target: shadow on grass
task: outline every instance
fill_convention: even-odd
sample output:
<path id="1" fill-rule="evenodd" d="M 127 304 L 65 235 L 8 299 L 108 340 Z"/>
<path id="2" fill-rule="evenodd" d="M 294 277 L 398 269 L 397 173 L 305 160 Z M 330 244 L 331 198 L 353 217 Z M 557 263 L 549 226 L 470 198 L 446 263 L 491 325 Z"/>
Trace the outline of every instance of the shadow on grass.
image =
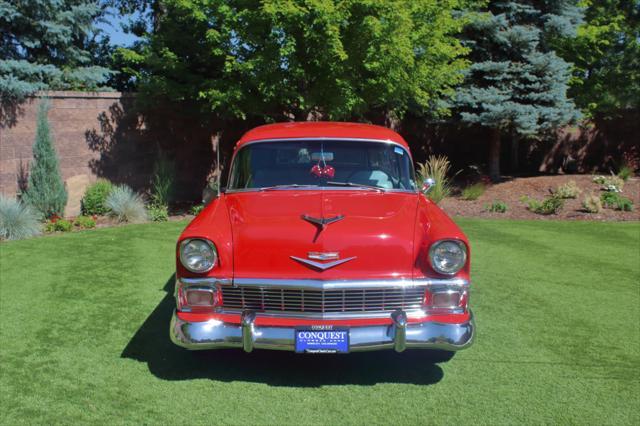
<path id="1" fill-rule="evenodd" d="M 262 383 L 275 386 L 312 387 L 349 384 L 370 385 L 381 383 L 407 383 L 425 385 L 437 383 L 443 378 L 443 370 L 429 357 L 429 351 L 414 350 L 399 354 L 393 351 L 385 351 L 336 355 L 306 355 L 289 352 L 258 350 L 248 354 L 238 349 L 227 349 L 207 351 L 188 351 L 174 345 L 169 338 L 169 323 L 175 305 L 173 297 L 174 276 L 171 276 L 163 288 L 168 293 L 138 330 L 122 352 L 121 357 L 146 362 L 151 373 L 162 380 L 174 380 L 207 379 L 230 382 L 239 381 Z"/>

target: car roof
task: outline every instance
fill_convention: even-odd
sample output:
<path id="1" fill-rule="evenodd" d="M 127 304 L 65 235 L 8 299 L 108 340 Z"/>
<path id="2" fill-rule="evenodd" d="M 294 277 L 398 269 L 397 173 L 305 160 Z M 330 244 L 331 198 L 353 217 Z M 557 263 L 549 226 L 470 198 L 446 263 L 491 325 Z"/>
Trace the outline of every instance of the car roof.
<path id="1" fill-rule="evenodd" d="M 347 122 L 323 122 L 289 122 L 270 124 L 257 127 L 250 130 L 244 134 L 236 144 L 236 149 L 249 142 L 263 140 L 296 138 L 331 138 L 388 140 L 399 144 L 408 149 L 408 144 L 399 134 L 390 129 L 380 126 L 367 124 Z"/>

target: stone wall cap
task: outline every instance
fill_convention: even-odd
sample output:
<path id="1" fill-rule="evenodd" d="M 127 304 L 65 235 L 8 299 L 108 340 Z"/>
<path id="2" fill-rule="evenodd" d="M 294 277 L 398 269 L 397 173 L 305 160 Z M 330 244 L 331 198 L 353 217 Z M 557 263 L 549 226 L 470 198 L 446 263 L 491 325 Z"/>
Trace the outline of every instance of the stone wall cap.
<path id="1" fill-rule="evenodd" d="M 110 91 L 91 92 L 89 91 L 85 92 L 79 91 L 40 91 L 30 96 L 30 97 L 35 98 L 88 98 L 111 99 L 117 99 L 131 97 L 135 97 L 137 93 Z"/>

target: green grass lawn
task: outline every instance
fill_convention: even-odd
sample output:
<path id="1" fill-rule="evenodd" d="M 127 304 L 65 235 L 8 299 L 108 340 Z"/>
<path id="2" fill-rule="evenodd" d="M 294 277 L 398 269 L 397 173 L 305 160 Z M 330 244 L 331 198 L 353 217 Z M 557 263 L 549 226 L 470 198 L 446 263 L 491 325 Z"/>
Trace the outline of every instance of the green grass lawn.
<path id="1" fill-rule="evenodd" d="M 519 222 L 459 219 L 472 243 L 473 302 L 478 330 L 476 344 L 445 363 L 431 364 L 422 351 L 361 353 L 339 356 L 314 356 L 262 351 L 247 355 L 239 351 L 188 352 L 169 343 L 168 324 L 173 305 L 171 298 L 174 242 L 185 223 L 149 224 L 97 230 L 0 244 L 0 421 L 4 424 L 33 423 L 115 423 L 176 424 L 375 423 L 380 424 L 519 423 L 639 424 L 640 420 L 640 223 Z"/>

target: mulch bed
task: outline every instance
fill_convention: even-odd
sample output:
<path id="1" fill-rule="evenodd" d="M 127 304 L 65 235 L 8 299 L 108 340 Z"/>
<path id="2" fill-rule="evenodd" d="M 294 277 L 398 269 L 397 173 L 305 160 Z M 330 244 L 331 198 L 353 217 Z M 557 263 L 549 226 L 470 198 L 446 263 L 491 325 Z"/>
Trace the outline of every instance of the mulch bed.
<path id="1" fill-rule="evenodd" d="M 446 213 L 453 216 L 509 219 L 576 220 L 615 221 L 635 221 L 640 220 L 640 178 L 636 177 L 628 180 L 625 184 L 622 195 L 632 200 L 634 205 L 634 211 L 630 212 L 618 211 L 611 209 L 603 209 L 600 213 L 594 214 L 586 212 L 582 209 L 582 202 L 586 194 L 594 194 L 599 196 L 602 192 L 599 185 L 592 181 L 593 175 L 555 175 L 547 176 L 506 178 L 504 182 L 488 186 L 484 194 L 474 201 L 463 200 L 457 195 L 444 199 L 439 205 Z M 557 215 L 542 215 L 531 212 L 521 200 L 523 196 L 541 200 L 550 195 L 550 190 L 571 181 L 572 179 L 583 192 L 575 199 L 566 199 L 564 207 Z M 188 220 L 194 218 L 189 212 L 191 204 L 172 206 L 169 221 Z M 504 213 L 487 212 L 484 207 L 495 200 L 499 200 L 507 204 L 508 210 Z M 108 227 L 123 225 L 113 218 L 106 216 L 97 217 L 97 228 Z"/>
<path id="2" fill-rule="evenodd" d="M 551 220 L 555 219 L 572 220 L 623 221 L 631 221 L 640 220 L 640 178 L 636 177 L 628 180 L 624 186 L 622 195 L 632 200 L 634 205 L 634 211 L 628 212 L 605 209 L 596 214 L 585 212 L 582 208 L 582 202 L 585 196 L 592 193 L 599 196 L 602 192 L 599 185 L 592 182 L 593 175 L 557 175 L 553 176 L 521 177 L 508 179 L 503 182 L 489 186 L 483 195 L 473 201 L 462 200 L 458 195 L 444 199 L 439 205 L 444 211 L 453 216 L 516 219 L 536 219 Z M 527 210 L 526 206 L 520 199 L 524 196 L 540 200 L 550 195 L 550 189 L 554 188 L 573 180 L 582 191 L 577 199 L 566 199 L 564 207 L 557 215 L 540 215 Z M 508 204 L 508 209 L 505 213 L 485 212 L 485 205 L 490 204 L 495 200 L 499 200 Z"/>

